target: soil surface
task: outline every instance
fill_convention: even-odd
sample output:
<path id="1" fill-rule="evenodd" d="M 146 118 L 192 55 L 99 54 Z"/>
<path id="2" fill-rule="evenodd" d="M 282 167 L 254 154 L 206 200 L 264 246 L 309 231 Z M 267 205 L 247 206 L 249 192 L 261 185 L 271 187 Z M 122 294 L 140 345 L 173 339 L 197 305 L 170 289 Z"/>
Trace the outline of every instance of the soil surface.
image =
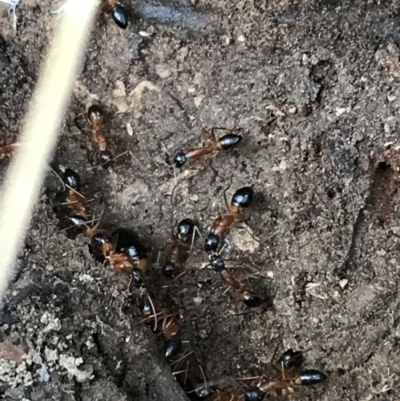
<path id="1" fill-rule="evenodd" d="M 99 12 L 51 166 L 58 174 L 65 166 L 76 170 L 82 178 L 82 192 L 105 228 L 132 228 L 147 249 L 151 265 L 144 275 L 155 305 L 179 316 L 183 339 L 210 381 L 229 389 L 234 379 L 263 374 L 276 350 L 295 349 L 304 351 L 307 366 L 325 371 L 330 378 L 320 386 L 296 388 L 293 399 L 331 401 L 400 400 L 399 237 L 399 201 L 400 55 L 400 21 L 397 0 L 360 0 L 199 0 L 195 6 L 188 0 L 159 3 L 123 1 L 131 19 L 127 30 L 120 30 L 105 11 Z M 83 235 L 73 236 L 65 227 L 61 181 L 50 170 L 0 315 L 0 392 L 5 400 L 148 401 L 187 400 L 163 355 L 163 340 L 141 321 L 134 297 L 128 290 L 129 278 L 95 260 Z M 0 3 L 0 133 L 4 144 L 18 135 L 55 26 L 60 22 L 51 11 L 59 5 L 49 1 L 22 0 L 17 10 L 18 26 L 14 32 L 6 4 Z M 181 218 L 195 219 L 203 236 L 210 227 L 215 210 L 223 209 L 223 193 L 231 181 L 228 197 L 239 187 L 252 185 L 257 195 L 242 224 L 232 230 L 222 254 L 229 265 L 250 273 L 249 285 L 266 299 L 262 307 L 250 309 L 235 301 L 212 270 L 199 270 L 208 262 L 199 236 L 185 265 L 187 273 L 172 282 L 161 276 L 162 252 Z M 198 145 L 202 128 L 221 127 L 241 130 L 244 140 L 235 150 L 218 154 L 209 165 L 191 165 L 175 171 L 170 163 L 175 152 L 188 145 Z M 101 168 L 84 115 L 89 105 L 100 103 L 106 112 L 104 127 L 116 159 L 109 170 Z M 0 163 L 0 177 L 4 177 L 9 160 Z"/>

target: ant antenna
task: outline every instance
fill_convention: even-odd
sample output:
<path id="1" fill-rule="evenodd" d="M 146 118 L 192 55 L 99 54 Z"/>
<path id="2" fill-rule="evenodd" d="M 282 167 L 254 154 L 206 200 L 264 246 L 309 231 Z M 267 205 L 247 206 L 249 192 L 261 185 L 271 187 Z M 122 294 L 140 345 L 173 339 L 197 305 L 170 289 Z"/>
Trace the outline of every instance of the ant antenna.
<path id="1" fill-rule="evenodd" d="M 50 169 L 55 176 L 59 179 L 62 184 L 63 188 L 64 191 L 66 187 L 66 185 L 63 180 L 61 176 L 50 166 L 49 167 Z"/>

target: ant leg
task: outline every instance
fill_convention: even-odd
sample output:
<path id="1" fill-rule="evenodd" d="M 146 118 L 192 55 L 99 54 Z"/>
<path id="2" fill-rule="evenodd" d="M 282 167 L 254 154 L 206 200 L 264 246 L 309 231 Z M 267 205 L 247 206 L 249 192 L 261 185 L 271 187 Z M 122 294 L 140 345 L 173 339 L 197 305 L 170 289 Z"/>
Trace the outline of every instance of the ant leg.
<path id="1" fill-rule="evenodd" d="M 50 166 L 49 167 L 54 175 L 59 179 L 62 184 L 64 192 L 65 190 L 65 184 L 61 176 Z"/>
<path id="2" fill-rule="evenodd" d="M 203 237 L 200 232 L 197 226 L 195 224 L 194 227 L 194 231 L 192 235 L 191 245 L 190 248 L 190 252 L 193 248 L 193 247 L 195 239 L 196 234 L 201 238 L 199 239 L 203 239 Z"/>
<path id="3" fill-rule="evenodd" d="M 99 165 L 93 166 L 87 169 L 89 170 L 93 170 L 103 166 L 108 163 L 112 163 L 113 162 L 119 158 L 130 152 L 131 151 L 127 150 L 111 159 L 107 161 L 102 163 Z"/>
<path id="4" fill-rule="evenodd" d="M 175 195 L 178 185 L 179 187 L 179 182 L 177 182 L 177 179 L 176 168 L 177 167 L 173 166 L 174 174 L 174 187 L 171 194 L 171 201 L 170 199 L 171 206 L 175 206 Z"/>
<path id="5" fill-rule="evenodd" d="M 215 182 L 217 176 L 218 177 L 220 178 L 223 179 L 220 175 L 217 169 L 214 168 L 213 165 L 212 159 L 209 159 L 209 168 L 213 171 L 214 175 L 214 176 L 210 182 L 210 185 Z"/>
<path id="6" fill-rule="evenodd" d="M 163 147 L 164 152 L 170 156 L 171 156 L 171 154 L 168 150 L 165 145 L 161 140 L 160 142 L 162 149 Z"/>
<path id="7" fill-rule="evenodd" d="M 208 144 L 210 140 L 211 136 L 210 132 L 208 131 L 204 128 L 202 128 L 201 133 L 201 138 L 202 142 L 201 143 L 202 147 L 206 147 Z"/>
<path id="8" fill-rule="evenodd" d="M 146 294 L 147 296 L 152 309 L 154 318 L 154 333 L 157 329 L 158 320 L 157 317 L 157 313 L 153 302 L 149 294 Z"/>
<path id="9" fill-rule="evenodd" d="M 232 183 L 232 177 L 231 175 L 230 181 L 228 187 L 224 190 L 223 194 L 224 196 L 224 200 L 227 212 L 228 211 L 230 211 L 230 205 L 227 200 L 226 194 L 230 187 Z"/>
<path id="10" fill-rule="evenodd" d="M 176 280 L 185 275 L 185 274 L 189 271 L 185 270 L 184 271 L 179 274 L 179 275 L 175 277 L 171 280 L 170 279 L 169 284 L 162 286 L 162 288 L 169 288 L 172 282 Z"/>

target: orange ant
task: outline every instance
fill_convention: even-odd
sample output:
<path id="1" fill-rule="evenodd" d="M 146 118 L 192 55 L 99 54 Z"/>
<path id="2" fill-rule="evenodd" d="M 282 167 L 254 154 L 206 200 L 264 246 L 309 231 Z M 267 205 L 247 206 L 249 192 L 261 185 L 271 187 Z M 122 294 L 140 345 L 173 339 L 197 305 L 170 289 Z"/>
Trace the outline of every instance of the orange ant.
<path id="1" fill-rule="evenodd" d="M 88 109 L 87 116 L 87 120 L 90 126 L 91 126 L 93 143 L 96 143 L 100 150 L 100 163 L 106 170 L 111 164 L 113 157 L 109 149 L 109 142 L 104 133 L 102 126 L 104 118 L 104 114 L 101 108 L 97 105 L 93 105 Z"/>
<path id="2" fill-rule="evenodd" d="M 114 21 L 120 28 L 125 29 L 127 28 L 128 24 L 128 19 L 127 14 L 125 8 L 117 1 L 119 0 L 107 0 L 107 2 L 111 9 L 111 14 Z"/>
<path id="3" fill-rule="evenodd" d="M 196 228 L 194 222 L 190 219 L 185 219 L 179 222 L 178 227 L 177 234 L 173 237 L 173 241 L 168 252 L 166 261 L 163 266 L 162 271 L 163 275 L 167 277 L 171 278 L 176 271 L 178 265 L 182 265 L 186 261 L 189 256 L 189 252 L 194 238 L 194 232 Z"/>
<path id="4" fill-rule="evenodd" d="M 101 253 L 115 271 L 131 274 L 134 268 L 138 268 L 143 271 L 147 268 L 148 262 L 147 258 L 144 255 L 143 251 L 136 241 L 132 237 L 129 231 L 122 229 L 118 230 L 113 234 L 118 236 L 114 246 L 112 240 L 107 236 L 102 233 L 96 228 L 91 230 L 90 236 L 95 245 L 100 248 Z"/>
<path id="5" fill-rule="evenodd" d="M 279 361 L 281 365 L 280 374 L 278 378 L 273 379 L 265 375 L 258 379 L 252 382 L 246 392 L 245 399 L 247 401 L 261 401 L 267 396 L 276 397 L 283 394 L 293 393 L 296 386 L 303 386 L 314 385 L 326 380 L 327 376 L 322 372 L 315 369 L 311 369 L 303 370 L 299 373 L 294 372 L 292 368 L 299 368 L 304 359 L 301 352 L 296 352 L 290 349 L 282 355 Z"/>
<path id="6" fill-rule="evenodd" d="M 189 148 L 176 154 L 174 158 L 174 162 L 176 167 L 182 167 L 189 160 L 195 160 L 199 162 L 203 161 L 205 157 L 214 153 L 218 152 L 222 150 L 228 150 L 236 146 L 244 138 L 240 135 L 231 133 L 225 135 L 220 138 L 216 138 L 215 131 L 217 129 L 225 129 L 223 128 L 212 128 L 210 133 L 204 129 L 202 129 L 201 138 L 202 136 L 203 140 L 200 147 L 193 148 Z"/>
<path id="7" fill-rule="evenodd" d="M 229 233 L 232 227 L 242 220 L 243 213 L 243 209 L 248 208 L 253 201 L 254 193 L 253 189 L 250 187 L 243 187 L 236 191 L 233 196 L 230 205 L 228 202 L 226 196 L 226 189 L 224 192 L 224 198 L 227 214 L 223 216 L 217 211 L 214 222 L 209 233 L 205 239 L 205 252 L 217 251 L 221 236 Z"/>
<path id="8" fill-rule="evenodd" d="M 247 285 L 242 281 L 231 271 L 225 269 L 220 272 L 223 284 L 233 289 L 235 293 L 235 297 L 237 301 L 242 301 L 246 306 L 251 307 L 257 307 L 261 305 L 263 301 L 260 297 L 256 295 L 249 291 Z"/>
<path id="9" fill-rule="evenodd" d="M 155 324 L 153 331 L 156 331 L 160 322 L 161 332 L 166 340 L 165 345 L 165 356 L 167 360 L 181 352 L 182 346 L 182 341 L 180 335 L 181 326 L 177 318 L 164 312 L 157 313 L 148 294 L 142 287 L 142 293 L 139 298 L 139 309 L 143 320 L 150 321 L 154 318 Z M 136 277 L 136 279 L 134 279 L 136 287 L 139 282 Z"/>

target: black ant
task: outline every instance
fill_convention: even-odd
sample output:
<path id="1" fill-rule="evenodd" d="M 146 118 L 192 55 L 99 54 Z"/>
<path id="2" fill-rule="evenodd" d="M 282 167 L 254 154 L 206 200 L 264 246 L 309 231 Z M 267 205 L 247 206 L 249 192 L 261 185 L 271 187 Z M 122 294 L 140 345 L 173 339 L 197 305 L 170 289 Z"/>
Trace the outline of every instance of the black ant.
<path id="1" fill-rule="evenodd" d="M 109 6 L 110 6 L 111 10 L 111 14 L 114 21 L 118 26 L 119 27 L 123 29 L 126 29 L 128 25 L 128 20 L 127 13 L 125 9 L 118 1 L 119 0 L 107 0 Z"/>
<path id="2" fill-rule="evenodd" d="M 189 256 L 189 252 L 192 244 L 195 228 L 195 223 L 190 219 L 185 219 L 179 222 L 177 232 L 169 249 L 166 260 L 163 266 L 162 271 L 163 275 L 170 278 L 173 276 L 177 269 L 177 265 L 182 266 L 185 262 Z"/>
<path id="3" fill-rule="evenodd" d="M 316 369 L 312 369 L 302 370 L 299 374 L 293 371 L 294 368 L 299 368 L 303 362 L 304 358 L 301 352 L 296 352 L 290 349 L 288 351 L 284 352 L 279 361 L 281 366 L 279 378 L 273 378 L 267 376 L 263 376 L 259 379 L 253 381 L 247 390 L 245 396 L 245 401 L 261 401 L 267 396 L 276 397 L 282 394 L 293 393 L 296 386 L 306 386 L 318 384 L 327 379 L 326 374 Z"/>
<path id="4" fill-rule="evenodd" d="M 97 105 L 93 105 L 88 109 L 87 116 L 87 120 L 91 128 L 92 134 L 92 139 L 94 143 L 96 143 L 99 148 L 100 152 L 100 164 L 106 169 L 110 167 L 113 158 L 112 154 L 109 149 L 109 142 L 104 133 L 102 126 L 104 118 L 104 114 L 101 108 Z"/>
<path id="5" fill-rule="evenodd" d="M 231 133 L 225 135 L 220 138 L 217 138 L 214 131 L 219 128 L 212 128 L 210 133 L 203 129 L 201 135 L 203 139 L 201 146 L 196 148 L 189 148 L 184 151 L 177 153 L 174 158 L 174 162 L 176 167 L 182 167 L 189 160 L 194 160 L 200 163 L 207 156 L 213 153 L 218 152 L 222 150 L 228 150 L 236 146 L 244 138 L 240 135 Z"/>
<path id="6" fill-rule="evenodd" d="M 149 295 L 146 291 L 139 298 L 139 310 L 143 319 L 151 323 L 154 318 L 155 324 L 153 331 L 156 331 L 159 323 L 161 327 L 160 329 L 162 334 L 166 340 L 164 346 L 165 350 L 164 354 L 167 360 L 180 353 L 182 349 L 182 341 L 180 334 L 181 325 L 175 316 L 163 312 L 159 313 L 155 310 Z"/>
<path id="7" fill-rule="evenodd" d="M 236 191 L 233 196 L 230 205 L 227 201 L 225 190 L 224 197 L 227 214 L 223 216 L 217 211 L 214 222 L 209 233 L 205 239 L 205 252 L 217 251 L 221 236 L 228 234 L 233 226 L 239 222 L 240 222 L 243 216 L 243 209 L 248 208 L 251 204 L 255 193 L 251 187 L 243 187 Z"/>

